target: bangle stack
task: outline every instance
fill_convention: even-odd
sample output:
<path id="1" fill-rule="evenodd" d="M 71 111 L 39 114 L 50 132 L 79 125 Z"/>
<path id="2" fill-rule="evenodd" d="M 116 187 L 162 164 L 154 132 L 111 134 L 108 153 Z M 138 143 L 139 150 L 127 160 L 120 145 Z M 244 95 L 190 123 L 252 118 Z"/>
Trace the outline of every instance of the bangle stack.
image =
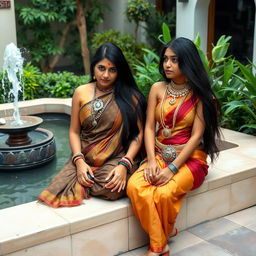
<path id="1" fill-rule="evenodd" d="M 79 152 L 74 154 L 73 153 L 72 160 L 73 164 L 75 164 L 77 160 L 81 159 L 85 160 L 83 153 Z"/>
<path id="2" fill-rule="evenodd" d="M 122 165 L 125 166 L 129 174 L 130 172 L 131 174 L 131 171 L 133 167 L 133 163 L 131 159 L 129 157 L 125 156 L 118 162 L 118 165 Z"/>
<path id="3" fill-rule="evenodd" d="M 168 167 L 170 170 L 174 175 L 178 173 L 178 169 L 176 165 L 172 163 L 171 162 L 168 166 Z"/>

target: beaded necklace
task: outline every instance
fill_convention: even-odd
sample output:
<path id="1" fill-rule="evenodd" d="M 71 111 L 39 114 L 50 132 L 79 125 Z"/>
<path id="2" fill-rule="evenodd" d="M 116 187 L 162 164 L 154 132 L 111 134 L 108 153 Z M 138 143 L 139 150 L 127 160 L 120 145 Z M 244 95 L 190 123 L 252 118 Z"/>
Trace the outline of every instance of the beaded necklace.
<path id="1" fill-rule="evenodd" d="M 169 101 L 170 104 L 172 105 L 176 103 L 176 98 L 185 96 L 186 95 L 187 95 L 190 89 L 187 85 L 188 84 L 183 84 L 183 88 L 181 89 L 179 89 L 175 88 L 175 85 L 173 81 L 171 81 L 171 83 L 167 85 L 167 92 L 169 96 L 170 94 L 171 98 Z M 182 86 L 181 84 L 180 87 Z"/>
<path id="2" fill-rule="evenodd" d="M 171 136 L 172 130 L 175 126 L 177 115 L 180 108 L 182 104 L 185 100 L 189 92 L 189 89 L 186 88 L 186 93 L 179 94 L 179 97 L 183 96 L 182 100 L 179 103 L 175 110 L 173 117 L 172 127 L 170 128 L 169 126 L 165 125 L 164 118 L 164 110 L 163 108 L 166 100 L 166 96 L 168 93 L 168 89 L 169 83 L 166 87 L 166 88 L 162 102 L 160 108 L 160 121 L 163 128 L 162 134 L 164 138 L 168 138 Z M 175 100 L 173 104 L 172 98 L 169 102 L 169 104 L 173 105 L 176 101 L 176 97 L 178 97 L 176 94 L 175 97 L 172 95 L 174 99 Z"/>

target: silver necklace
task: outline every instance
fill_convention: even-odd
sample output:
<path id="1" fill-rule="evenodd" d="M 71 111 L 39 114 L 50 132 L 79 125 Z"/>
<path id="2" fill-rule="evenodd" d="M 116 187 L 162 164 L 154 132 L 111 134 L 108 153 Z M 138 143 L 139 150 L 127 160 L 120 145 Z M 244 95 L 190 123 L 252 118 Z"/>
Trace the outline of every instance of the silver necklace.
<path id="1" fill-rule="evenodd" d="M 175 88 L 175 85 L 173 81 L 171 81 L 171 83 L 167 85 L 167 94 L 171 97 L 169 101 L 170 104 L 172 105 L 176 103 L 176 98 L 182 97 L 188 94 L 190 89 L 191 88 L 188 88 L 186 84 L 184 84 L 182 89 L 178 90 L 179 89 Z"/>
<path id="2" fill-rule="evenodd" d="M 93 127 L 97 126 L 99 119 L 106 108 L 108 104 L 109 104 L 113 97 L 113 92 L 109 93 L 108 93 L 102 96 L 106 96 L 110 94 L 112 94 L 111 95 L 104 105 L 104 101 L 102 99 L 98 98 L 96 98 L 96 85 L 94 89 L 94 94 L 93 99 L 91 105 L 91 115 L 93 120 L 92 123 Z"/>

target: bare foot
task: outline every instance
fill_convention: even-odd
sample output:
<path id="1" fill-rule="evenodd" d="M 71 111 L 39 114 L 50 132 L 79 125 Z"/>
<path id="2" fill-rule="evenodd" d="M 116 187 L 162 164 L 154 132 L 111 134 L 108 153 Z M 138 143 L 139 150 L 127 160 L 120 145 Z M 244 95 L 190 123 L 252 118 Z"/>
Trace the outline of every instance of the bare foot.
<path id="1" fill-rule="evenodd" d="M 168 244 L 164 247 L 163 251 L 158 253 L 156 252 L 149 251 L 145 254 L 142 255 L 145 256 L 164 256 L 169 255 L 169 248 Z"/>

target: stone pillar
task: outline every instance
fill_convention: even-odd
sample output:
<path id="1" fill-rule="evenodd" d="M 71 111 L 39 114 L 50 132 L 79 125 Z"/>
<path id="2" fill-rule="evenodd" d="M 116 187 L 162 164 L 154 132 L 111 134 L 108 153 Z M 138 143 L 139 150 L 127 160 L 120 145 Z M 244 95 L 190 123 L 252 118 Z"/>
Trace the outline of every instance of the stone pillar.
<path id="1" fill-rule="evenodd" d="M 201 47 L 204 52 L 208 51 L 207 50 L 207 45 L 208 23 L 208 7 L 211 0 L 189 0 L 186 2 L 181 2 L 177 0 L 176 21 L 176 37 L 180 37 L 183 36 L 188 38 L 194 40 L 198 32 L 200 34 L 201 42 Z"/>
<path id="2" fill-rule="evenodd" d="M 15 12 L 14 5 L 14 0 L 6 1 L 4 1 L 0 0 L 0 6 L 3 7 L 8 7 L 6 8 L 0 8 L 0 71 L 2 70 L 3 66 L 3 58 L 5 47 L 11 42 L 17 45 L 16 30 Z"/>

